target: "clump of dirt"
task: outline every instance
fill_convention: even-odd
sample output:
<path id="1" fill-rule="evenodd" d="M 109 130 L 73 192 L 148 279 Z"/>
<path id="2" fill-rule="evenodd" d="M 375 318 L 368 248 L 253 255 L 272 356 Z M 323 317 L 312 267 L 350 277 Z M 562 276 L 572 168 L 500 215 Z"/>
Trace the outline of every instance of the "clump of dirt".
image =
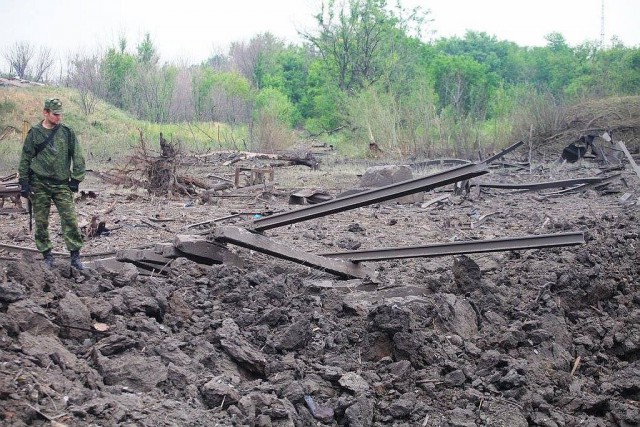
<path id="1" fill-rule="evenodd" d="M 637 286 L 640 275 L 640 213 L 637 206 L 619 203 L 619 193 L 589 191 L 544 198 L 521 192 L 492 190 L 431 205 L 378 204 L 270 232 L 272 238 L 315 253 L 350 247 L 373 248 L 570 231 L 585 232 L 585 245 L 438 258 L 386 261 L 373 265 L 379 273 L 378 282 L 340 281 L 331 275 L 240 249 L 246 266 L 202 265 L 181 257 L 173 261 L 168 275 L 114 274 L 97 271 L 81 274 L 59 257 L 56 269 L 46 270 L 39 259 L 0 260 L 0 419 L 4 425 L 96 425 L 399 426 L 635 426 L 640 418 L 640 293 Z M 501 170 L 493 172 L 493 180 L 532 180 L 544 177 Z M 148 200 L 129 200 L 129 214 L 150 205 Z M 285 209 L 286 198 L 268 201 L 272 211 Z M 562 173 L 593 173 L 587 164 Z M 223 204 L 204 212 L 212 216 L 230 207 Z M 479 226 L 472 222 L 482 214 L 489 214 Z M 167 230 L 153 230 L 158 238 L 167 236 Z M 133 245 L 141 239 L 133 233 L 128 241 Z"/>

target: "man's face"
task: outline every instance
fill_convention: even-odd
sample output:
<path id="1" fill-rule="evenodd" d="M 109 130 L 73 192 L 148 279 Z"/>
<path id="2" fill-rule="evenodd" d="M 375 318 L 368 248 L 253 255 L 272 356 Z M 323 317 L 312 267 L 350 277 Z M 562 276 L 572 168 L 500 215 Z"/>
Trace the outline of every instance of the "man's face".
<path id="1" fill-rule="evenodd" d="M 59 124 L 62 118 L 62 113 L 54 113 L 49 110 L 45 109 L 44 112 L 44 116 L 46 121 L 51 125 L 55 126 Z"/>

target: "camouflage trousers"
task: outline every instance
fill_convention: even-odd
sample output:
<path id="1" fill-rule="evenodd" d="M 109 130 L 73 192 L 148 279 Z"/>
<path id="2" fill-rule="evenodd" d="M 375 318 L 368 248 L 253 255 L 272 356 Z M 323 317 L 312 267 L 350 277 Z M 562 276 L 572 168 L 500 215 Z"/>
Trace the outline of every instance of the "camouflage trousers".
<path id="1" fill-rule="evenodd" d="M 37 248 L 40 252 L 44 252 L 53 249 L 48 230 L 51 205 L 53 201 L 60 217 L 61 223 L 61 229 L 66 246 L 69 251 L 73 251 L 81 249 L 83 245 L 82 237 L 78 225 L 73 196 L 66 183 L 61 184 L 57 183 L 55 184 L 33 177 L 31 184 L 33 193 L 31 196 L 33 213 L 35 220 L 35 243 Z"/>

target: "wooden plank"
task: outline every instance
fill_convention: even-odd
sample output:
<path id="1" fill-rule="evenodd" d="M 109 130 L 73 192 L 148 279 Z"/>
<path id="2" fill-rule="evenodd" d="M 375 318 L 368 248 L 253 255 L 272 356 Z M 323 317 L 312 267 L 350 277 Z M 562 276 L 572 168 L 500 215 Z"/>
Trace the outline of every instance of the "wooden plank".
<path id="1" fill-rule="evenodd" d="M 605 178 L 599 177 L 586 177 L 584 178 L 568 179 L 564 180 L 529 183 L 500 183 L 480 182 L 473 184 L 485 188 L 503 189 L 512 190 L 523 190 L 534 191 L 552 188 L 565 188 L 572 187 L 583 184 L 601 183 Z"/>
<path id="2" fill-rule="evenodd" d="M 639 178 L 640 178 L 640 168 L 635 162 L 633 158 L 623 141 L 618 141 L 617 143 L 624 153 L 633 169 L 635 171 Z"/>
<path id="3" fill-rule="evenodd" d="M 252 233 L 240 227 L 229 226 L 225 226 L 217 229 L 215 233 L 217 240 L 253 250 L 303 265 L 330 272 L 341 277 L 352 278 L 374 278 L 374 271 L 359 264 L 348 261 L 340 260 L 334 260 L 305 252 L 276 242 L 264 236 Z"/>
<path id="4" fill-rule="evenodd" d="M 20 194 L 21 189 L 19 185 L 16 183 L 11 183 L 7 184 L 0 184 L 0 196 L 11 197 L 9 196 L 14 196 Z"/>

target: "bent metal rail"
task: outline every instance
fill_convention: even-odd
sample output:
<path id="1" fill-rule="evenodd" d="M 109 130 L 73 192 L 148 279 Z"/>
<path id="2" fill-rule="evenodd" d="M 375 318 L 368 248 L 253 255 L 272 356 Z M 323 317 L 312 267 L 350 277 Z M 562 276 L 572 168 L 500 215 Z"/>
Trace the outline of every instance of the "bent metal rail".
<path id="1" fill-rule="evenodd" d="M 488 167 L 484 164 L 469 164 L 443 171 L 420 178 L 408 180 L 344 197 L 292 211 L 278 214 L 254 220 L 253 230 L 260 232 L 266 230 L 349 210 L 368 205 L 444 186 L 449 184 L 468 179 L 488 173 Z"/>
<path id="2" fill-rule="evenodd" d="M 386 248 L 328 253 L 323 253 L 319 255 L 341 260 L 348 260 L 353 262 L 372 261 L 422 257 L 433 257 L 462 254 L 545 248 L 585 244 L 583 232 L 564 233 L 505 238 L 487 240 L 467 241 L 408 247 Z"/>

